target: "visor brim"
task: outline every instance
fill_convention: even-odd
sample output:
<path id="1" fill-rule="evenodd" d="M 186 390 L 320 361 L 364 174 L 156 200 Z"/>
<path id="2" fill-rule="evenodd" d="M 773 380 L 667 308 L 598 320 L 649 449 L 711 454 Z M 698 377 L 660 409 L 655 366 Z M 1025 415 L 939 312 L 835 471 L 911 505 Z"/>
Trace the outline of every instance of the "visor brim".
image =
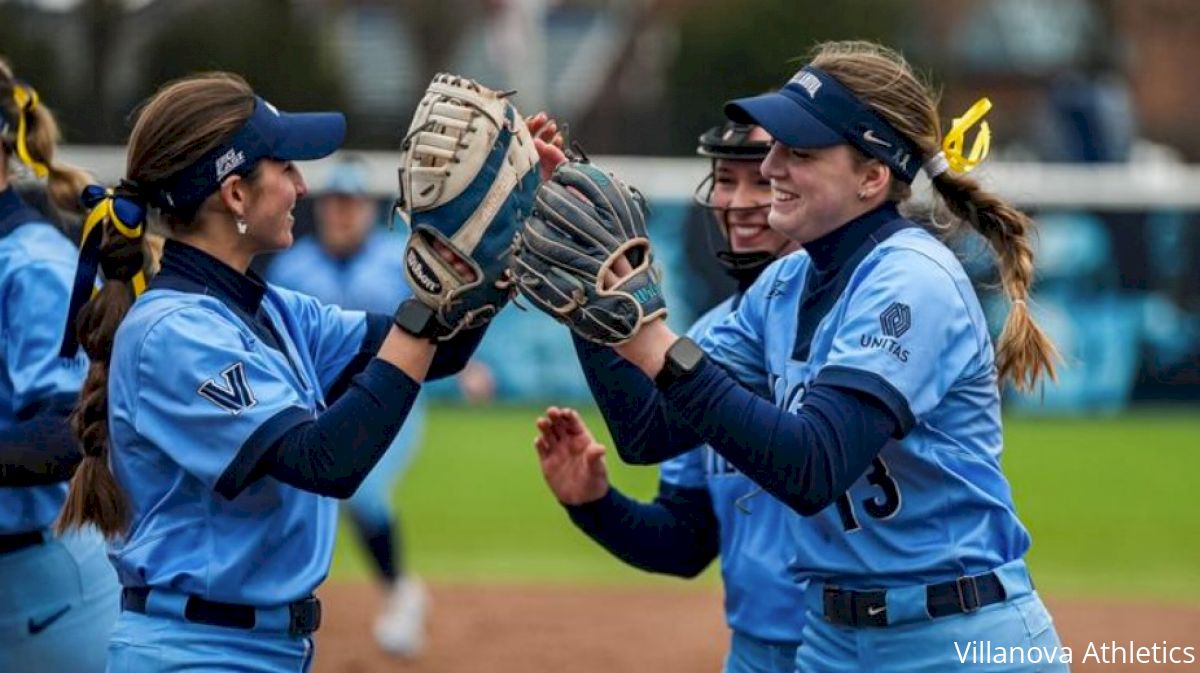
<path id="1" fill-rule="evenodd" d="M 840 133 L 826 125 L 799 103 L 783 93 L 774 92 L 756 96 L 738 99 L 726 103 L 724 111 L 727 118 L 737 123 L 756 124 L 768 132 L 775 140 L 793 148 L 818 149 L 847 143 Z"/>

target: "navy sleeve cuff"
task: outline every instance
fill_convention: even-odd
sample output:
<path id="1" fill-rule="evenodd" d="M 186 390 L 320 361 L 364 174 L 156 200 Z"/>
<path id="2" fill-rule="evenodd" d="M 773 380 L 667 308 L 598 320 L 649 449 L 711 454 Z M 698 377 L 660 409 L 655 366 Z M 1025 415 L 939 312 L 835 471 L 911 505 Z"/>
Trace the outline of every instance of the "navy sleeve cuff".
<path id="1" fill-rule="evenodd" d="M 897 422 L 896 439 L 904 438 L 915 426 L 916 421 L 908 402 L 902 393 L 882 377 L 872 372 L 848 367 L 834 365 L 820 369 L 812 385 L 826 385 L 850 390 L 868 395 L 879 401 L 892 415 Z"/>
<path id="2" fill-rule="evenodd" d="M 269 418 L 246 439 L 229 465 L 217 481 L 214 490 L 230 501 L 238 496 L 256 476 L 259 463 L 276 442 L 290 430 L 304 423 L 310 422 L 314 419 L 310 413 L 298 407 L 289 407 Z"/>
<path id="3" fill-rule="evenodd" d="M 617 490 L 610 486 L 602 497 L 590 502 L 577 505 L 563 505 L 572 521 L 585 530 L 593 527 L 593 523 L 613 514 L 621 511 L 618 503 Z"/>
<path id="4" fill-rule="evenodd" d="M 490 324 L 476 328 L 464 330 L 448 341 L 439 343 L 425 380 L 432 381 L 458 374 L 467 364 L 473 356 Z"/>

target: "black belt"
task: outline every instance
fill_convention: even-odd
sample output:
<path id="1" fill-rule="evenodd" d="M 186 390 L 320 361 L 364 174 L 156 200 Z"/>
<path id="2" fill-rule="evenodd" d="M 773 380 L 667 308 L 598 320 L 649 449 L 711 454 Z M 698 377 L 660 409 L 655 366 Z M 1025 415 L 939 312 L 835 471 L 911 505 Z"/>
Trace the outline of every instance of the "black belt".
<path id="1" fill-rule="evenodd" d="M 183 617 L 191 622 L 248 630 L 253 629 L 256 624 L 256 608 L 252 606 L 212 601 L 196 596 L 188 596 Z M 311 634 L 319 628 L 321 621 L 321 603 L 315 596 L 290 603 L 287 607 L 290 615 L 288 632 L 293 636 L 301 636 Z M 146 605 L 151 589 L 143 587 L 133 588 L 126 587 L 122 592 L 122 609 L 143 614 L 147 613 Z"/>
<path id="2" fill-rule="evenodd" d="M 929 614 L 933 619 L 963 613 L 972 613 L 985 606 L 1004 601 L 1006 597 L 1005 589 L 994 572 L 973 576 L 964 576 L 952 581 L 926 586 L 926 606 Z M 847 626 L 885 626 L 889 624 L 886 605 L 886 590 L 861 591 L 843 590 L 834 586 L 826 586 L 823 595 L 824 619 L 831 623 Z"/>
<path id="3" fill-rule="evenodd" d="M 12 553 L 27 548 L 40 545 L 45 542 L 45 534 L 41 530 L 14 534 L 0 535 L 0 554 Z"/>

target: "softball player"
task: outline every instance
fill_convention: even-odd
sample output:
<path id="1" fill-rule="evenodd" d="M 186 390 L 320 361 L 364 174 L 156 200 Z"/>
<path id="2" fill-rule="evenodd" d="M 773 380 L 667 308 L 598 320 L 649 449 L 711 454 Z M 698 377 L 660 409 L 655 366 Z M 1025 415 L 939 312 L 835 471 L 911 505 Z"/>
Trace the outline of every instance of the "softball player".
<path id="1" fill-rule="evenodd" d="M 733 640 L 724 666 L 727 673 L 786 673 L 792 670 L 804 622 L 796 617 L 803 605 L 803 588 L 786 569 L 794 554 L 790 539 L 779 534 L 789 510 L 708 447 L 698 447 L 661 465 L 659 491 L 653 503 L 645 504 L 631 500 L 609 485 L 602 461 L 605 451 L 574 411 L 550 408 L 538 424 L 540 436 L 536 442 L 544 478 L 577 526 L 619 558 L 641 569 L 686 577 L 696 576 L 719 555 L 726 594 L 725 609 Z M 759 127 L 728 123 L 702 134 L 698 154 L 712 159 L 712 170 L 697 190 L 697 202 L 711 210 L 726 247 L 717 252 L 717 259 L 738 284 L 738 291 L 699 319 L 688 332 L 697 338 L 735 309 L 746 290 L 768 264 L 795 244 L 767 225 L 771 186 L 758 171 L 768 149 L 768 135 Z M 611 366 L 632 366 L 617 359 Z"/>
<path id="2" fill-rule="evenodd" d="M 90 672 L 103 670 L 109 634 L 117 615 L 118 586 L 100 537 L 92 528 L 56 537 L 48 528 L 64 502 L 67 482 L 79 461 L 79 449 L 68 420 L 88 365 L 85 358 L 59 359 L 58 353 L 76 248 L 59 229 L 22 201 L 11 184 L 10 157 L 45 182 L 53 203 L 64 210 L 75 210 L 78 185 L 87 184 L 86 174 L 53 158 L 59 132 L 53 116 L 30 86 L 13 78 L 10 68 L 0 60 L 0 307 L 0 328 L 5 346 L 0 355 L 0 671 Z"/>
<path id="3" fill-rule="evenodd" d="M 335 151 L 344 136 L 344 117 L 335 113 L 287 114 L 260 98 L 237 76 L 218 73 L 187 77 L 164 87 L 142 106 L 128 144 L 127 177 L 114 191 L 89 186 L 84 197 L 93 208 L 86 222 L 74 298 L 87 298 L 97 264 L 104 273 L 104 286 L 69 319 L 93 362 L 80 399 L 82 458 L 59 523 L 65 529 L 92 522 L 111 539 L 110 556 L 124 590 L 108 653 L 109 671 L 305 671 L 311 666 L 312 633 L 320 623 L 320 608 L 312 593 L 328 572 L 335 536 L 336 498 L 349 498 L 392 442 L 425 379 L 460 367 L 482 333 L 473 329 L 443 347 L 397 326 L 387 316 L 335 309 L 304 295 L 265 284 L 248 268 L 256 254 L 292 244 L 292 208 L 307 189 L 294 161 L 319 158 Z M 159 208 L 169 232 L 158 274 L 130 308 L 130 300 L 143 284 L 141 236 L 147 203 Z"/>
<path id="4" fill-rule="evenodd" d="M 1007 671 L 1066 670 L 1055 628 L 1032 583 L 1024 559 L 1031 538 L 1017 517 L 999 459 L 1002 445 L 999 382 L 1006 378 L 1025 388 L 1053 373 L 1054 347 L 1031 319 L 1026 303 L 1033 276 L 1029 218 L 962 175 L 984 155 L 981 144 L 965 153 L 963 135 L 987 107 L 983 102 L 955 123 L 943 139 L 933 97 L 898 53 L 867 42 L 821 44 L 811 61 L 777 92 L 731 102 L 725 110 L 732 120 L 764 126 L 774 141 L 761 169 L 773 187 L 769 224 L 803 246 L 805 252 L 785 257 L 764 272 L 733 313 L 695 342 L 677 337 L 658 319 L 616 350 L 643 372 L 587 366 L 587 373 L 624 459 L 648 463 L 688 450 L 701 440 L 797 513 L 787 524 L 797 554 L 791 569 L 807 579 L 805 625 L 796 661 L 799 671 L 946 671 L 962 665 L 961 653 L 978 641 L 1024 653 Z M 930 175 L 934 191 L 957 218 L 978 231 L 995 249 L 1012 310 L 995 352 L 973 288 L 954 254 L 929 232 L 898 213 L 921 167 Z"/>
<path id="5" fill-rule="evenodd" d="M 267 274 L 268 281 L 347 309 L 378 312 L 388 312 L 406 292 L 403 270 L 404 239 L 375 228 L 375 204 L 367 193 L 365 167 L 361 161 L 349 157 L 336 164 L 316 204 L 317 226 L 316 236 L 303 239 L 272 262 Z M 384 650 L 403 656 L 415 656 L 423 646 L 428 593 L 419 579 L 405 572 L 400 523 L 388 503 L 392 488 L 412 459 L 426 416 L 423 398 L 419 396 L 392 445 L 347 503 L 353 525 L 379 576 L 390 592 L 375 625 L 376 640 Z"/>

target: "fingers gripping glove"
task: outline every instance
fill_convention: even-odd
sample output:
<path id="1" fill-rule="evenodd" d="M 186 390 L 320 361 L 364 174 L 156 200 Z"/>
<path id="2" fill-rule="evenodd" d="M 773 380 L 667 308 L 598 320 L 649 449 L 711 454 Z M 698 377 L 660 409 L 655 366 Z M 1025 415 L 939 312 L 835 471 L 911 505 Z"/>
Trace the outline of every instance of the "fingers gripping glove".
<path id="1" fill-rule="evenodd" d="M 667 312 L 646 232 L 646 207 L 642 195 L 610 174 L 586 162 L 568 162 L 559 167 L 551 178 L 538 189 L 532 214 L 515 241 L 512 263 L 519 289 L 533 304 L 589 341 L 612 345 L 627 342 L 646 323 L 665 316 Z M 633 269 L 621 276 L 613 268 L 623 257 Z"/>
<path id="2" fill-rule="evenodd" d="M 493 91 L 470 80 L 441 73 L 434 78 L 418 106 L 401 151 L 398 208 L 405 213 L 412 231 L 405 251 L 405 276 L 417 299 L 436 311 L 440 339 L 448 339 L 462 329 L 480 326 L 492 318 L 515 292 L 509 269 L 509 254 L 515 233 L 530 210 L 539 179 L 536 149 L 522 117 L 507 99 L 509 93 Z M 473 277 L 459 273 L 443 254 L 458 259 L 471 269 Z"/>

